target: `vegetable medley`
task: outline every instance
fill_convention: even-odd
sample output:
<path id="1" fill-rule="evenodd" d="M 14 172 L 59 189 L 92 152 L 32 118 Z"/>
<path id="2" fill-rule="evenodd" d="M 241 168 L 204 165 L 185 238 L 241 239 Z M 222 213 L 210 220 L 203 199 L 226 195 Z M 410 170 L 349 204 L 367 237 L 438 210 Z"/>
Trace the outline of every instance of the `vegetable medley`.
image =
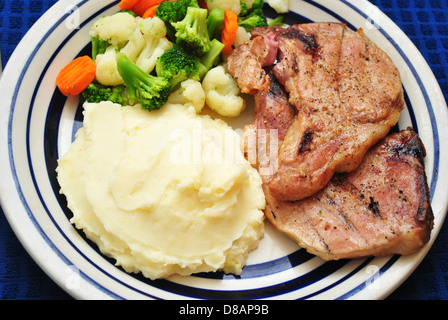
<path id="1" fill-rule="evenodd" d="M 225 116 L 237 116 L 243 110 L 245 105 L 236 82 L 227 72 L 224 62 L 235 46 L 249 39 L 252 28 L 273 25 L 283 25 L 282 16 L 269 23 L 263 11 L 264 0 L 122 0 L 119 4 L 121 10 L 112 15 L 102 17 L 94 23 L 90 31 L 92 50 L 91 56 L 83 56 L 75 59 L 61 70 L 56 80 L 57 87 L 66 96 L 79 95 L 84 101 L 91 102 L 111 101 L 123 105 L 139 104 L 149 111 L 158 109 L 168 102 L 192 104 L 199 113 L 205 105 Z M 268 3 L 279 13 L 287 12 L 287 0 L 272 0 Z"/>

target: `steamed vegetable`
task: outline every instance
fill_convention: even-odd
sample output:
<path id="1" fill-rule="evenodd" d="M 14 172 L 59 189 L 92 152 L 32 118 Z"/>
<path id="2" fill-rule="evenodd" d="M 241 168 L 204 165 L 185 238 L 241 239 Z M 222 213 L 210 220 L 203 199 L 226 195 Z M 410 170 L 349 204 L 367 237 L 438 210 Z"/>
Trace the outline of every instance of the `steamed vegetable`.
<path id="1" fill-rule="evenodd" d="M 158 109 L 164 105 L 167 101 L 172 89 L 171 83 L 166 78 L 153 76 L 142 70 L 125 55 L 120 52 L 117 57 L 117 68 L 125 83 L 128 89 L 128 95 L 129 103 L 132 104 L 139 102 L 143 108 L 150 111 Z"/>
<path id="2" fill-rule="evenodd" d="M 228 10 L 234 12 L 238 16 L 241 12 L 241 0 L 205 0 L 208 10 L 212 11 L 215 8 L 219 8 L 223 10 L 224 11 Z"/>
<path id="3" fill-rule="evenodd" d="M 175 47 L 168 50 L 158 59 L 156 66 L 156 72 L 158 77 L 164 77 L 169 80 L 173 88 L 177 88 L 178 84 L 188 79 L 200 80 L 199 69 L 199 64 L 195 57 L 179 47 Z"/>
<path id="4" fill-rule="evenodd" d="M 209 71 L 203 81 L 202 85 L 205 93 L 206 103 L 212 110 L 224 116 L 235 117 L 239 115 L 244 109 L 246 105 L 244 100 L 240 95 L 240 90 L 236 82 L 229 73 L 228 74 L 223 66 L 217 66 Z"/>
<path id="5" fill-rule="evenodd" d="M 199 57 L 205 55 L 210 49 L 210 40 L 207 27 L 207 16 L 208 12 L 207 9 L 188 7 L 185 17 L 180 21 L 173 23 L 172 24 L 176 31 L 175 35 L 176 39 L 176 44 L 192 54 Z"/>
<path id="6" fill-rule="evenodd" d="M 126 12 L 118 12 L 112 15 L 103 17 L 98 19 L 93 25 L 90 31 L 90 37 L 97 37 L 111 44 L 111 45 L 120 46 L 128 42 L 129 38 L 134 32 L 137 26 L 137 22 L 136 17 Z"/>
<path id="7" fill-rule="evenodd" d="M 103 40 L 96 36 L 92 36 L 91 38 L 92 50 L 92 60 L 95 61 L 98 54 L 104 54 L 108 46 L 109 47 L 111 44 L 107 41 Z"/>
<path id="8" fill-rule="evenodd" d="M 205 97 L 212 108 L 221 114 L 231 116 L 238 114 L 242 110 L 243 105 L 228 73 L 224 67 L 216 68 L 232 51 L 234 47 L 249 39 L 251 30 L 255 27 L 283 24 L 282 17 L 275 18 L 269 25 L 263 12 L 264 0 L 123 0 L 119 2 L 120 12 L 99 18 L 93 25 L 90 31 L 92 50 L 90 63 L 80 69 L 74 62 L 73 70 L 62 70 L 57 83 L 63 93 L 67 95 L 76 95 L 82 93 L 82 98 L 89 102 L 110 101 L 121 104 L 130 104 L 141 103 L 142 107 L 151 110 L 157 109 L 167 102 L 170 93 L 176 94 L 177 100 L 194 105 L 197 110 L 202 109 Z M 199 97 L 194 96 L 195 91 Z"/>
<path id="9" fill-rule="evenodd" d="M 147 18 L 151 18 L 155 16 L 157 8 L 158 8 L 158 4 L 157 4 L 155 5 L 154 5 L 146 10 L 142 17 L 146 19 Z"/>
<path id="10" fill-rule="evenodd" d="M 222 52 L 226 55 L 228 55 L 232 52 L 234 43 L 237 36 L 238 24 L 238 17 L 233 11 L 225 10 L 225 17 L 222 30 L 221 41 L 224 45 Z"/>
<path id="11" fill-rule="evenodd" d="M 197 0 L 179 0 L 175 1 L 165 1 L 159 4 L 156 11 L 155 15 L 165 22 L 167 30 L 167 35 L 169 39 L 174 41 L 176 32 L 172 24 L 182 20 L 185 17 L 188 7 L 194 7 L 199 8 Z"/>
<path id="12" fill-rule="evenodd" d="M 98 103 L 102 101 L 110 101 L 118 104 L 125 105 L 129 102 L 128 101 L 126 93 L 126 89 L 124 85 L 114 86 L 105 86 L 95 83 L 91 83 L 81 94 L 82 98 L 86 101 L 90 103 Z"/>
<path id="13" fill-rule="evenodd" d="M 137 66 L 146 72 L 150 73 L 154 70 L 157 60 L 166 50 L 170 49 L 173 45 L 170 41 L 165 38 L 167 30 L 163 21 L 156 16 L 155 17 L 146 19 L 140 19 L 139 30 L 142 35 L 145 44 L 143 49 L 140 53 L 136 61 Z"/>
<path id="14" fill-rule="evenodd" d="M 205 93 L 201 83 L 202 82 L 191 79 L 187 79 L 180 84 L 180 87 L 171 94 L 168 100 L 168 103 L 177 104 L 181 104 L 186 106 L 190 106 L 194 107 L 197 113 L 200 113 L 203 109 L 205 105 Z"/>
<path id="15" fill-rule="evenodd" d="M 210 49 L 200 60 L 202 66 L 206 69 L 201 72 L 201 78 L 203 78 L 208 71 L 215 66 L 220 62 L 221 54 L 221 53 L 224 48 L 224 44 L 216 39 L 213 39 L 210 44 Z"/>
<path id="16" fill-rule="evenodd" d="M 268 0 L 268 2 L 269 6 L 273 8 L 277 13 L 285 13 L 289 11 L 289 0 Z"/>
<path id="17" fill-rule="evenodd" d="M 148 9 L 162 2 L 164 0 L 138 0 L 136 4 L 133 6 L 131 10 L 137 14 L 138 16 L 143 17 L 143 16 Z"/>
<path id="18" fill-rule="evenodd" d="M 247 32 L 250 32 L 253 28 L 258 27 L 263 27 L 268 26 L 267 18 L 266 17 L 262 9 L 258 8 L 254 8 L 250 10 L 249 10 L 247 14 L 248 15 L 238 17 L 238 25 L 241 26 L 245 28 Z"/>
<path id="19" fill-rule="evenodd" d="M 60 89 L 61 93 L 67 96 L 78 95 L 94 80 L 96 72 L 96 66 L 93 60 L 88 56 L 82 56 L 73 60 L 63 68 L 60 71 L 56 79 L 56 86 Z"/>
<path id="20" fill-rule="evenodd" d="M 136 5 L 139 0 L 121 0 L 119 4 L 119 7 L 123 10 L 132 10 L 132 8 Z"/>
<path id="21" fill-rule="evenodd" d="M 209 14 L 208 18 L 207 19 L 207 26 L 210 39 L 220 39 L 225 15 L 223 10 L 219 8 L 214 8 Z"/>

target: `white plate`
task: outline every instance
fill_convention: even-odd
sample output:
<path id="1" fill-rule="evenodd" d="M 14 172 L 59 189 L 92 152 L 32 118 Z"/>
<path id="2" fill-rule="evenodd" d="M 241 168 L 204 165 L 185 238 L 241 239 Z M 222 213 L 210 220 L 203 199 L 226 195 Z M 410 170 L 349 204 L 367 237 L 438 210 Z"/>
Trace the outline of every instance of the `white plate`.
<path id="1" fill-rule="evenodd" d="M 88 32 L 93 22 L 99 17 L 116 11 L 118 1 L 103 0 L 91 1 L 61 0 L 44 15 L 26 35 L 9 60 L 0 85 L 1 107 L 1 150 L 1 203 L 10 224 L 26 249 L 46 273 L 73 297 L 81 299 L 215 299 L 380 299 L 386 297 L 410 275 L 427 253 L 442 226 L 447 210 L 447 165 L 442 165 L 442 159 L 448 158 L 448 116 L 444 98 L 433 74 L 417 49 L 396 25 L 369 2 L 358 0 L 324 1 L 291 1 L 291 12 L 285 22 L 292 23 L 311 21 L 337 21 L 346 23 L 351 28 L 362 27 L 367 35 L 389 54 L 400 70 L 406 94 L 407 108 L 400 117 L 399 128 L 411 125 L 417 130 L 427 149 L 426 166 L 435 221 L 430 243 L 414 255 L 326 262 L 305 252 L 294 243 L 267 224 L 267 232 L 258 249 L 250 255 L 248 265 L 240 277 L 220 274 L 202 274 L 186 277 L 174 276 L 166 280 L 150 281 L 138 275 L 127 274 L 98 252 L 97 248 L 69 223 L 70 213 L 60 195 L 54 172 L 57 158 L 68 148 L 82 120 L 77 98 L 63 98 L 55 87 L 55 77 L 63 66 L 88 48 L 89 39 Z"/>

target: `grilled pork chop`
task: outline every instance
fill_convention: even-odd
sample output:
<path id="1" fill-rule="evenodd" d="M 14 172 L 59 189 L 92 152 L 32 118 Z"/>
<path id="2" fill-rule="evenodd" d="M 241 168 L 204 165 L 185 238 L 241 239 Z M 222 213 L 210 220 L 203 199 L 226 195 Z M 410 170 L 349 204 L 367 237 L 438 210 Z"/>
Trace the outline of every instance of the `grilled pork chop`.
<path id="1" fill-rule="evenodd" d="M 358 167 L 368 149 L 388 134 L 391 127 L 395 125 L 404 106 L 403 92 L 399 73 L 389 57 L 365 36 L 361 29 L 356 32 L 347 29 L 345 25 L 333 23 L 314 23 L 297 25 L 288 28 L 276 27 L 254 28 L 250 41 L 238 47 L 228 58 L 228 69 L 244 92 L 252 93 L 268 90 L 269 78 L 264 69 L 272 60 L 276 50 L 277 58 L 272 65 L 273 73 L 278 81 L 283 85 L 289 96 L 289 101 L 297 110 L 297 114 L 291 123 L 280 149 L 274 175 L 269 182 L 269 190 L 271 195 L 280 200 L 299 200 L 307 197 L 322 189 L 336 172 L 350 172 Z M 243 74 L 251 75 L 244 78 Z"/>
<path id="2" fill-rule="evenodd" d="M 325 188 L 314 195 L 298 201 L 281 201 L 272 196 L 268 185 L 272 178 L 273 163 L 277 161 L 271 146 L 281 145 L 286 134 L 286 129 L 294 119 L 295 113 L 288 101 L 286 93 L 269 72 L 271 84 L 270 90 L 266 92 L 258 92 L 255 96 L 255 122 L 243 128 L 243 151 L 246 156 L 254 149 L 263 149 L 258 155 L 258 162 L 256 166 L 260 172 L 267 204 L 265 214 L 276 228 L 288 235 L 309 252 L 328 260 L 397 254 L 409 254 L 419 249 L 428 241 L 433 224 L 433 215 L 429 200 L 429 191 L 423 164 L 425 149 L 417 134 L 410 128 L 390 135 L 382 140 L 367 153 L 361 165 L 351 173 L 336 174 Z"/>
<path id="3" fill-rule="evenodd" d="M 308 198 L 298 201 L 281 201 L 273 197 L 266 185 L 264 189 L 267 203 L 266 216 L 277 228 L 291 237 L 309 252 L 328 260 L 397 254 L 411 254 L 428 242 L 433 224 L 433 215 L 430 203 L 428 187 L 423 162 L 425 151 L 423 144 L 415 132 L 409 128 L 398 133 L 391 134 L 369 150 L 360 166 L 352 173 L 336 174 L 325 188 Z"/>

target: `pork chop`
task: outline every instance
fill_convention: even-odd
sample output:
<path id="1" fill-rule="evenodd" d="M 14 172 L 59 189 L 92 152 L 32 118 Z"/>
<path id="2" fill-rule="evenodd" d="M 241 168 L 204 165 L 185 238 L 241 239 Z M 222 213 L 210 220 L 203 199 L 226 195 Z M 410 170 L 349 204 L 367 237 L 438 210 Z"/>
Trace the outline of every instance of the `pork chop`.
<path id="1" fill-rule="evenodd" d="M 265 183 L 264 188 L 267 203 L 266 216 L 276 228 L 290 236 L 309 252 L 328 260 L 397 254 L 410 254 L 419 249 L 428 242 L 433 224 L 433 214 L 430 203 L 429 192 L 423 161 L 425 149 L 417 134 L 410 128 L 397 133 L 391 134 L 369 150 L 360 166 L 352 173 L 336 174 L 325 188 L 308 198 L 298 201 L 282 201 L 273 197 Z"/>
<path id="2" fill-rule="evenodd" d="M 353 172 L 334 175 L 327 186 L 314 195 L 298 201 L 281 201 L 272 196 L 268 185 L 273 176 L 274 165 L 277 160 L 275 156 L 276 146 L 282 145 L 288 127 L 295 117 L 295 111 L 289 103 L 287 94 L 276 81 L 269 72 L 271 84 L 269 92 L 258 92 L 255 96 L 255 122 L 243 128 L 243 150 L 246 157 L 255 149 L 263 149 L 257 152 L 257 161 L 254 165 L 260 173 L 267 204 L 265 214 L 275 227 L 289 236 L 308 251 L 327 260 L 364 257 L 372 255 L 381 256 L 392 254 L 409 254 L 419 249 L 428 241 L 433 224 L 433 215 L 429 200 L 429 191 L 424 166 L 425 148 L 416 133 L 410 128 L 386 137 L 367 153 L 361 165 Z"/>
<path id="3" fill-rule="evenodd" d="M 276 79 L 283 85 L 289 96 L 289 103 L 297 109 L 297 114 L 291 123 L 281 146 L 273 176 L 268 185 L 270 194 L 280 200 L 299 200 L 312 195 L 323 188 L 336 172 L 351 172 L 359 166 L 367 150 L 387 135 L 391 127 L 395 125 L 404 106 L 403 92 L 399 72 L 389 57 L 364 35 L 362 30 L 354 31 L 347 29 L 344 24 L 330 23 L 312 23 L 291 26 L 287 28 L 277 27 L 254 28 L 250 41 L 235 50 L 228 58 L 228 69 L 245 92 L 252 93 L 267 91 L 269 80 L 265 71 L 268 62 L 272 61 L 273 51 L 277 51 L 277 58 L 271 66 Z M 251 77 L 241 77 L 244 73 Z"/>

